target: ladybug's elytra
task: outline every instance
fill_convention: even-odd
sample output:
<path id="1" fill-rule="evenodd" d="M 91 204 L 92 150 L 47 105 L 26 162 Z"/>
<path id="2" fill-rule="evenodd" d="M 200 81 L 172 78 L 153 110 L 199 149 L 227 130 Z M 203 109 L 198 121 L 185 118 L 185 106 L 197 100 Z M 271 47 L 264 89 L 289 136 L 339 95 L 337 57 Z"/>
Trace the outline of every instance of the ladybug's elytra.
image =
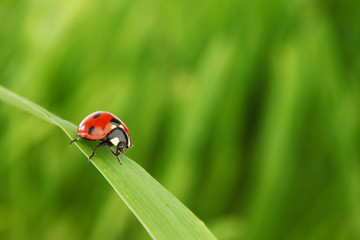
<path id="1" fill-rule="evenodd" d="M 94 155 L 97 147 L 104 146 L 106 145 L 111 152 L 116 156 L 121 165 L 121 162 L 119 157 L 120 153 L 124 154 L 124 150 L 133 146 L 130 139 L 130 134 L 128 129 L 124 123 L 118 118 L 114 115 L 110 113 L 102 111 L 97 111 L 87 116 L 80 124 L 78 128 L 77 133 L 80 137 L 76 138 L 70 142 L 70 146 L 74 142 L 80 139 L 93 140 L 97 140 L 102 141 L 94 147 L 92 154 L 88 159 L 89 162 Z M 117 147 L 115 153 L 111 148 L 112 145 Z"/>

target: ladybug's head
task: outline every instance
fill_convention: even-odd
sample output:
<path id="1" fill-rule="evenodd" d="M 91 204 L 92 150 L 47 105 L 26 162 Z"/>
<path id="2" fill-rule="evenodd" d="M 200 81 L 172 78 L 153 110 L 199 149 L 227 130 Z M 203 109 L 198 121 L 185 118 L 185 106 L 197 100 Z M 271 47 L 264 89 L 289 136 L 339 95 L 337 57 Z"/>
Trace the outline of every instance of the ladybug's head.
<path id="1" fill-rule="evenodd" d="M 124 151 L 124 149 L 132 147 L 132 146 L 129 134 L 122 128 L 116 128 L 110 132 L 107 136 L 108 141 L 113 145 L 117 146 L 117 154 L 119 151 L 119 153 Z"/>
<path id="2" fill-rule="evenodd" d="M 120 153 L 124 153 L 124 150 L 128 147 L 125 145 L 126 144 L 122 142 L 117 145 L 116 154 L 119 155 Z"/>

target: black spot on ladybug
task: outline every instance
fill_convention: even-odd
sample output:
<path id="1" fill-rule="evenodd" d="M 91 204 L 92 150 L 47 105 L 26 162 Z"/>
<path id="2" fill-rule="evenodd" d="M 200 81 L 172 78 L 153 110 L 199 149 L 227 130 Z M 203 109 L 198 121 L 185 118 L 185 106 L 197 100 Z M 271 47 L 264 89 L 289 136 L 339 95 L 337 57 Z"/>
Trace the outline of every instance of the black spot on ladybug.
<path id="1" fill-rule="evenodd" d="M 91 126 L 88 131 L 89 134 L 91 135 L 92 134 L 94 130 L 94 126 Z"/>
<path id="2" fill-rule="evenodd" d="M 118 127 L 120 126 L 120 121 L 114 118 L 113 119 L 112 118 L 110 122 L 112 122 L 110 123 Z"/>
<path id="3" fill-rule="evenodd" d="M 102 114 L 98 113 L 94 115 L 93 118 L 94 119 L 98 118 L 98 117 Z"/>

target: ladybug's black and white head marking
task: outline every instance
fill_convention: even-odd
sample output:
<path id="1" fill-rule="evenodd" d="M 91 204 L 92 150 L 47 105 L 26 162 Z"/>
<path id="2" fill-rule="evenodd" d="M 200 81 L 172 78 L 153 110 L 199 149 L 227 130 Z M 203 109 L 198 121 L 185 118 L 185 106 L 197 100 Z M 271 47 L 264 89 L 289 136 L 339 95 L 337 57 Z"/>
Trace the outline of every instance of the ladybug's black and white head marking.
<path id="1" fill-rule="evenodd" d="M 130 139 L 127 133 L 121 128 L 115 128 L 114 130 L 109 133 L 107 137 L 109 142 L 113 145 L 118 146 L 119 148 L 119 144 L 121 144 L 125 147 L 124 148 L 120 150 L 124 151 L 122 150 L 128 146 L 130 142 Z"/>
<path id="2" fill-rule="evenodd" d="M 129 147 L 131 146 L 130 137 L 125 130 L 123 126 L 119 120 L 115 118 L 114 118 L 110 120 L 110 121 L 113 126 L 113 128 L 112 132 L 109 133 L 107 137 L 108 139 L 113 145 L 117 146 L 120 144 L 118 143 L 123 143 L 123 145 Z"/>

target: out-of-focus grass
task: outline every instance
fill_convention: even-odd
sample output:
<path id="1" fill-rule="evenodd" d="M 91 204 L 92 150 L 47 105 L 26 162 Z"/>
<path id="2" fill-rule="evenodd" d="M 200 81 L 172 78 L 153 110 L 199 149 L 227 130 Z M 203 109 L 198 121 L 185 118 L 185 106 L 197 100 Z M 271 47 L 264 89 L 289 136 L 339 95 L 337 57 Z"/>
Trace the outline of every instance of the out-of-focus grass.
<path id="1" fill-rule="evenodd" d="M 284 2 L 278 1 L 256 2 L 222 1 L 193 2 L 139 1 L 107 2 L 63 1 L 49 3 L 29 1 L 1 1 L 0 7 L 0 81 L 2 85 L 44 104 L 46 108 L 74 122 L 79 122 L 89 113 L 96 110 L 106 110 L 114 113 L 127 123 L 136 146 L 126 153 L 132 158 L 144 160 L 140 164 L 204 220 L 220 239 L 360 239 L 359 213 L 360 149 L 359 49 L 360 31 L 357 25 L 359 4 L 355 1 L 339 2 Z M 115 194 L 103 182 L 102 178 L 83 161 L 81 154 L 68 148 L 66 139 L 57 129 L 40 124 L 37 120 L 0 103 L 0 152 L 7 150 L 0 162 L 0 239 L 37 239 L 41 238 L 96 239 L 101 235 L 108 239 L 145 239 L 146 233 L 125 207 L 114 203 Z"/>

